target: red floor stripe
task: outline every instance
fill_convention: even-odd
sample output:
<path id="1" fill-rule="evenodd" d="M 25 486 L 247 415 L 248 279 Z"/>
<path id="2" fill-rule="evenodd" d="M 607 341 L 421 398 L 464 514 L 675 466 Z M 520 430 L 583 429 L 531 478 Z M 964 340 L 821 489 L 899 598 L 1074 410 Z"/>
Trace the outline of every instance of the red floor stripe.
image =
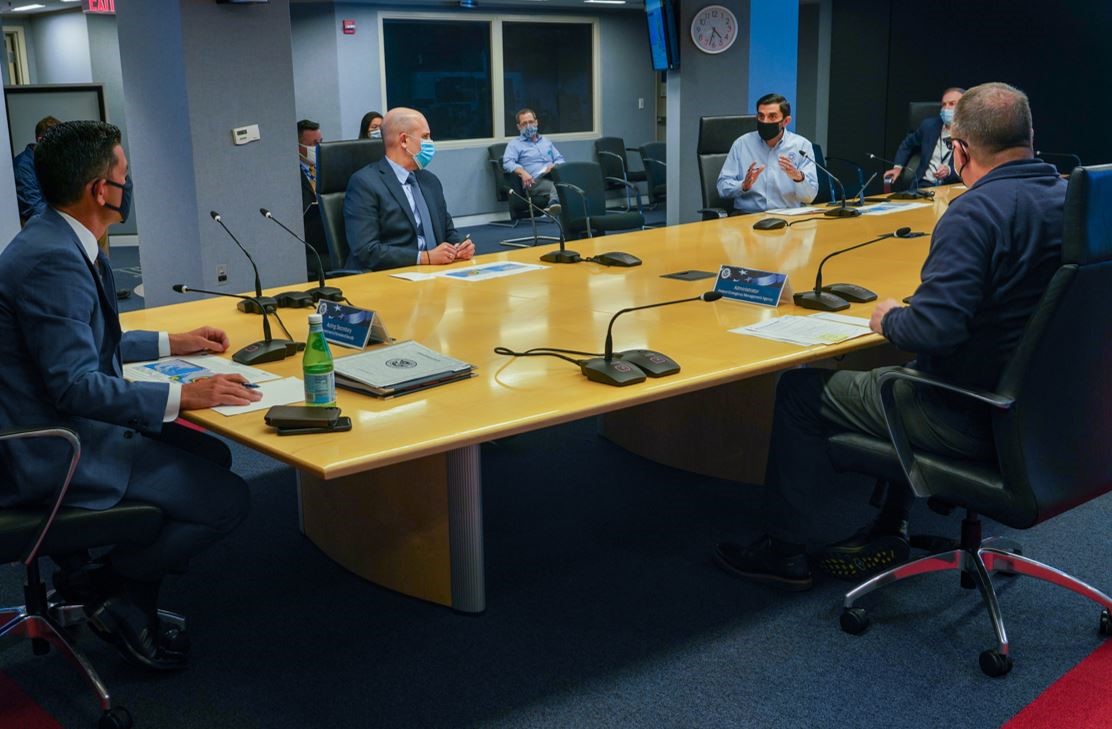
<path id="1" fill-rule="evenodd" d="M 1052 685 L 1006 724 L 1002 729 L 1059 729 L 1066 726 L 1072 729 L 1106 729 L 1112 726 L 1112 692 L 1108 688 L 1109 678 L 1112 674 L 1112 639 L 1106 639 L 1104 644 Z"/>
<path id="2" fill-rule="evenodd" d="M 23 691 L 21 687 L 4 674 L 0 672 L 0 729 L 64 729 L 27 694 Z"/>

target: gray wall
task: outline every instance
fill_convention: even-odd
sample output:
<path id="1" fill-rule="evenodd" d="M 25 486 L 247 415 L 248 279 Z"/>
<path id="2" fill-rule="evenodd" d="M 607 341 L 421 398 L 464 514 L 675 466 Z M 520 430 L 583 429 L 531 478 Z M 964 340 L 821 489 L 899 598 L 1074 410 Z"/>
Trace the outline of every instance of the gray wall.
<path id="1" fill-rule="evenodd" d="M 6 154 L 0 154 L 0 252 L 20 230 L 20 224 L 17 205 L 12 157 Z M 8 132 L 7 116 L 4 99 L 0 95 L 0 135 L 7 136 Z"/>
<path id="2" fill-rule="evenodd" d="M 89 82 L 93 80 L 91 66 L 89 37 L 86 26 L 85 16 L 79 8 L 72 11 L 44 14 L 35 17 L 29 27 L 36 54 L 37 83 L 44 84 Z"/>
<path id="3" fill-rule="evenodd" d="M 124 109 L 125 105 L 123 81 L 116 27 L 116 21 L 114 16 L 92 14 L 86 17 L 89 49 L 93 81 L 103 84 L 107 121 L 119 127 L 125 149 L 130 148 Z M 135 219 L 129 219 L 125 224 L 113 226 L 110 230 L 111 235 L 135 235 L 137 231 Z"/>
<path id="4" fill-rule="evenodd" d="M 289 0 L 276 0 L 260 5 L 219 5 L 208 2 L 150 3 L 143 0 L 120 0 L 117 19 L 131 143 L 130 154 L 136 173 L 135 203 L 142 232 L 140 250 L 147 304 L 158 305 L 182 300 L 169 287 L 176 282 L 240 293 L 253 288 L 253 275 L 245 258 L 208 215 L 216 209 L 257 260 L 265 287 L 305 281 L 305 256 L 303 246 L 257 213 L 262 205 L 297 231 L 301 217 L 297 157 L 290 128 L 295 117 Z M 232 144 L 231 129 L 251 123 L 259 124 L 262 140 L 238 147 Z M 217 265 L 227 265 L 230 280 L 222 286 L 216 280 Z"/>
<path id="5" fill-rule="evenodd" d="M 327 4 L 291 4 L 292 38 L 292 50 L 295 96 L 296 119 L 311 119 L 321 124 L 325 141 L 354 137 L 354 132 L 345 134 L 340 113 L 340 91 L 338 73 L 336 17 L 332 7 Z M 291 146 L 296 135 L 295 127 L 291 123 L 290 134 Z M 352 120 L 351 127 L 353 131 L 357 121 Z M 361 28 L 365 34 L 369 29 Z"/>

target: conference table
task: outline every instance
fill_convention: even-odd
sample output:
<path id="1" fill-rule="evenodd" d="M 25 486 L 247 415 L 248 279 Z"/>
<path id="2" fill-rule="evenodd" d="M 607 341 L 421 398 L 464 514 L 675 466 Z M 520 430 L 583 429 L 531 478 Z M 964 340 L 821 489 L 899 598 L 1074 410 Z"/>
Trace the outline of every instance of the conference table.
<path id="1" fill-rule="evenodd" d="M 937 187 L 935 200 L 887 214 L 812 220 L 777 230 L 754 230 L 751 224 L 764 215 L 749 215 L 573 241 L 568 245 L 586 256 L 613 250 L 627 251 L 643 259 L 643 265 L 621 269 L 591 263 L 551 264 L 539 270 L 483 281 L 444 279 L 406 281 L 381 271 L 333 280 L 356 307 L 376 310 L 394 339 L 415 341 L 476 366 L 472 378 L 392 399 L 379 399 L 340 389 L 337 403 L 352 421 L 351 432 L 281 437 L 264 424 L 264 410 L 228 417 L 207 409 L 182 413 L 190 421 L 295 467 L 298 473 L 300 530 L 328 555 L 353 572 L 390 589 L 469 613 L 485 610 L 480 444 L 591 416 L 600 416 L 600 432 L 616 443 L 662 463 L 760 484 L 776 372 L 806 364 L 841 366 L 885 341 L 875 334 L 828 346 L 807 347 L 732 333 L 728 330 L 779 316 L 813 314 L 788 302 L 774 308 L 727 300 L 686 303 L 624 314 L 614 325 L 615 350 L 646 348 L 667 353 L 682 366 L 677 374 L 619 388 L 588 381 L 574 364 L 550 357 L 508 357 L 494 353 L 498 345 L 517 351 L 544 346 L 601 353 L 609 319 L 620 309 L 695 296 L 714 287 L 715 278 L 686 282 L 661 275 L 691 269 L 717 272 L 722 264 L 787 273 L 794 290 L 812 288 L 818 263 L 828 253 L 906 226 L 929 233 L 951 199 L 964 187 Z M 823 279 L 856 283 L 876 292 L 880 301 L 913 293 L 931 237 L 886 240 L 829 260 Z M 120 317 L 126 329 L 185 331 L 206 324 L 226 329 L 235 349 L 261 337 L 259 316 L 239 313 L 230 299 L 215 297 L 126 313 Z M 452 267 L 502 260 L 533 263 L 553 245 L 491 254 Z M 293 338 L 305 340 L 309 309 L 281 309 Z M 299 356 L 259 366 L 281 376 L 301 376 Z M 874 303 L 853 304 L 841 314 L 868 318 Z M 355 351 L 336 346 L 333 354 L 339 358 Z"/>

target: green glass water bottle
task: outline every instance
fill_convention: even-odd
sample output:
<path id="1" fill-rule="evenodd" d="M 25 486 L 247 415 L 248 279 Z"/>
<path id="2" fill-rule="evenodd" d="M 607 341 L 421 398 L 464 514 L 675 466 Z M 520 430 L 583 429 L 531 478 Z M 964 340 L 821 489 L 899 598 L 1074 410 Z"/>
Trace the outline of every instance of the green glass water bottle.
<path id="1" fill-rule="evenodd" d="M 303 357 L 303 374 L 306 406 L 332 407 L 336 406 L 334 364 L 331 352 L 323 333 L 321 314 L 309 314 L 309 333 Z"/>

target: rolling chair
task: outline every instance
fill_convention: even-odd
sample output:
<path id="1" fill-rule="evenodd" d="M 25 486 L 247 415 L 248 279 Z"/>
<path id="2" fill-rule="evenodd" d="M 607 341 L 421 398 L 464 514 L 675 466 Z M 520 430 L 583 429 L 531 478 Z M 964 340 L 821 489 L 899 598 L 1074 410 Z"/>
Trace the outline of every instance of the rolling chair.
<path id="1" fill-rule="evenodd" d="M 909 101 L 908 110 L 907 133 L 915 131 L 924 120 L 939 113 L 940 105 L 938 101 Z M 914 174 L 919 165 L 921 156 L 917 150 L 911 156 L 890 188 L 894 191 L 906 190 L 914 186 Z"/>
<path id="2" fill-rule="evenodd" d="M 636 196 L 641 196 L 635 185 L 629 183 L 645 182 L 647 178 L 645 170 L 630 170 L 626 153 L 638 149 L 625 147 L 624 140 L 620 137 L 601 137 L 595 141 L 595 151 L 598 162 L 603 172 L 606 190 L 620 189 L 624 191 L 626 200 L 625 211 L 632 211 L 631 189 Z"/>
<path id="3" fill-rule="evenodd" d="M 515 228 L 523 219 L 528 219 L 532 227 L 532 235 L 500 241 L 500 245 L 511 247 L 524 247 L 536 245 L 538 241 L 559 242 L 559 237 L 537 235 L 535 212 L 522 198 L 525 194 L 520 178 L 514 174 L 505 172 L 502 163 L 507 143 L 494 143 L 488 146 L 488 163 L 491 167 L 497 201 L 508 202 L 509 220 L 494 222 L 490 225 Z M 545 198 L 530 191 L 527 198 L 536 206 L 543 209 L 548 202 Z M 512 189 L 517 195 L 509 194 Z"/>
<path id="4" fill-rule="evenodd" d="M 1079 156 L 1071 153 L 1061 153 L 1045 152 L 1039 149 L 1035 155 L 1044 162 L 1054 165 L 1061 175 L 1070 175 L 1074 169 L 1083 165 Z"/>
<path id="5" fill-rule="evenodd" d="M 717 191 L 717 180 L 733 142 L 744 134 L 756 130 L 756 116 L 705 116 L 700 118 L 697 148 L 697 161 L 700 177 L 702 196 L 702 208 L 698 210 L 704 220 L 709 220 L 728 217 L 728 211 L 733 209 L 732 201 L 722 198 Z"/>
<path id="6" fill-rule="evenodd" d="M 569 239 L 580 233 L 592 238 L 596 232 L 644 228 L 644 218 L 640 212 L 616 212 L 607 210 L 604 183 L 600 166 L 593 162 L 569 162 L 555 168 L 551 174 L 559 195 L 561 206 L 560 218 L 565 234 Z"/>
<path id="7" fill-rule="evenodd" d="M 1065 207 L 1062 262 L 1033 313 L 1017 349 L 993 393 L 971 390 L 911 369 L 894 370 L 881 376 L 881 399 L 890 439 L 882 440 L 859 434 L 837 434 L 828 439 L 828 451 L 839 468 L 907 482 L 917 496 L 930 499 L 932 505 L 965 509 L 959 547 L 898 565 L 876 576 L 846 594 L 840 623 L 844 631 L 858 635 L 869 626 L 867 613 L 855 603 L 874 589 L 912 576 L 940 571 L 961 571 L 963 587 L 978 586 L 995 630 L 996 646 L 979 654 L 981 671 L 990 676 L 1003 676 L 1013 667 L 999 604 L 990 575 L 996 572 L 1031 576 L 1069 589 L 1101 605 L 1099 633 L 1112 636 L 1112 597 L 1051 567 L 982 539 L 980 514 L 1015 529 L 1027 529 L 1112 490 L 1112 452 L 1108 441 L 1112 428 L 1112 383 L 1107 370 L 1112 344 L 1112 317 L 1093 315 L 1106 309 L 1107 292 L 1112 286 L 1112 221 L 1104 213 L 1112 202 L 1112 165 L 1078 168 L 1071 174 Z M 971 461 L 919 452 L 910 447 L 892 392 L 896 384 L 903 381 L 940 389 L 990 408 L 996 451 L 995 461 Z"/>
<path id="8" fill-rule="evenodd" d="M 318 145 L 317 184 L 316 191 L 328 254 L 328 259 L 333 270 L 327 276 L 348 275 L 363 271 L 344 268 L 350 251 L 346 237 L 343 210 L 344 199 L 349 178 L 357 171 L 367 165 L 382 159 L 385 155 L 383 141 L 375 139 L 323 142 Z"/>
<path id="9" fill-rule="evenodd" d="M 124 543 L 148 543 L 154 540 L 162 526 L 162 512 L 157 507 L 137 502 L 123 502 L 109 509 L 96 511 L 61 506 L 80 456 L 80 440 L 69 428 L 48 428 L 0 430 L 0 441 L 37 438 L 51 438 L 63 441 L 72 449 L 68 469 L 49 502 L 30 506 L 0 508 L 0 563 L 21 563 L 26 567 L 25 605 L 0 609 L 0 638 L 22 637 L 30 640 L 34 654 L 45 655 L 52 646 L 81 672 L 97 697 L 102 713 L 98 725 L 99 729 L 128 729 L 133 725 L 129 712 L 122 706 L 112 707 L 110 694 L 91 664 L 71 641 L 64 626 L 73 623 L 75 614 L 83 617 L 81 606 L 51 603 L 38 566 L 42 555 L 67 553 Z M 180 618 L 167 613 L 160 613 L 179 622 Z"/>
<path id="10" fill-rule="evenodd" d="M 639 149 L 643 165 L 646 173 L 650 204 L 653 208 L 666 200 L 667 184 L 666 144 L 662 142 L 653 142 L 642 145 Z"/>

